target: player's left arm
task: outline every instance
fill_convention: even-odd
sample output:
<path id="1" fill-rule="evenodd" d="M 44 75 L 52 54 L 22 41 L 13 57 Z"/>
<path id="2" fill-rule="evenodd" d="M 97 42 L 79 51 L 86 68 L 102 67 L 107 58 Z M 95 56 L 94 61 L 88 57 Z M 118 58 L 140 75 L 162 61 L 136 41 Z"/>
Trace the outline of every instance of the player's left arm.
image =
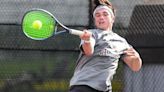
<path id="1" fill-rule="evenodd" d="M 131 70 L 135 71 L 139 71 L 142 66 L 142 60 L 138 52 L 133 48 L 130 48 L 124 51 L 125 55 L 124 54 L 123 60 L 130 68 Z"/>

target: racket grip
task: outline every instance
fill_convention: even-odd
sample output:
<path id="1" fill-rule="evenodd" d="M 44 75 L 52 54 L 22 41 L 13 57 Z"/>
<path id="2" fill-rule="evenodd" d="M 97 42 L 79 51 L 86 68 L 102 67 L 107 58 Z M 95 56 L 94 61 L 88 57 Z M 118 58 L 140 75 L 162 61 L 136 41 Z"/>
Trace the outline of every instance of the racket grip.
<path id="1" fill-rule="evenodd" d="M 72 29 L 68 32 L 71 34 L 75 35 L 80 36 L 84 34 L 84 32 L 79 30 L 73 29 Z"/>

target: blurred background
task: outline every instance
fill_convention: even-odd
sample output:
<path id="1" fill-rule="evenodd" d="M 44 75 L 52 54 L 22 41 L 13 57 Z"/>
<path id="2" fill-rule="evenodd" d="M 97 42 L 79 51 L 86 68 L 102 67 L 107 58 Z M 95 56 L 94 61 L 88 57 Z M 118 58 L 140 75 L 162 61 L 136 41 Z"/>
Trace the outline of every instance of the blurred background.
<path id="1" fill-rule="evenodd" d="M 21 21 L 23 17 L 24 13 L 33 8 L 41 8 L 47 10 L 53 14 L 65 25 L 71 28 L 79 29 L 81 30 L 87 28 L 93 28 L 94 24 L 92 18 L 93 5 L 93 0 L 0 0 L 0 92 L 67 92 L 69 85 L 69 81 L 72 75 L 79 52 L 78 48 L 80 40 L 77 36 L 67 35 L 68 34 L 60 35 L 47 39 L 43 41 L 38 41 L 32 40 L 26 37 L 23 33 L 21 27 Z M 126 38 L 129 43 L 139 52 L 143 61 L 143 65 L 142 69 L 138 72 L 133 72 L 121 61 L 119 61 L 119 67 L 112 83 L 113 87 L 113 92 L 163 92 L 164 90 L 164 47 L 164 0 L 110 0 L 113 4 L 117 10 L 115 23 L 113 29 L 113 31 Z"/>

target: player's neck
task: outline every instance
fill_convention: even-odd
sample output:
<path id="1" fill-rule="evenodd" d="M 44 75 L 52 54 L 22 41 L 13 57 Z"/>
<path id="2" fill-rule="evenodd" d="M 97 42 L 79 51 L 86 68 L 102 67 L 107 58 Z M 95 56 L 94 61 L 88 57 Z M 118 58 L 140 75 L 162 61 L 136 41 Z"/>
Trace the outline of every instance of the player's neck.
<path id="1" fill-rule="evenodd" d="M 103 29 L 103 31 L 112 31 L 112 28 L 106 28 L 108 29 Z"/>

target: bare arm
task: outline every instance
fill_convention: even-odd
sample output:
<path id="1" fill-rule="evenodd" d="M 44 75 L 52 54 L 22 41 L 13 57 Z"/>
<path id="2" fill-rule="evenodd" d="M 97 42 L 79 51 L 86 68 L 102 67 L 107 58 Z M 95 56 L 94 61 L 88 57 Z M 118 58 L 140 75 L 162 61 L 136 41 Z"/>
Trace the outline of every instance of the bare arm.
<path id="1" fill-rule="evenodd" d="M 139 71 L 142 65 L 142 61 L 139 54 L 135 49 L 131 48 L 129 49 L 125 51 L 124 50 L 125 55 L 123 59 L 125 63 L 129 66 L 131 70 L 135 71 Z"/>

